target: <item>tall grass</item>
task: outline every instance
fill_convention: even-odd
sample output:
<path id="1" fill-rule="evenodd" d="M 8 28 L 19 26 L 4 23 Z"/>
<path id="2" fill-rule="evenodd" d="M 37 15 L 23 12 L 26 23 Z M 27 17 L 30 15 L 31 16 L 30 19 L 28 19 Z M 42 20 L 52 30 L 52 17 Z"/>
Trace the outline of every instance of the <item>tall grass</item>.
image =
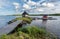
<path id="1" fill-rule="evenodd" d="M 58 38 L 54 38 L 56 37 L 52 35 L 44 29 L 36 27 L 37 26 L 30 26 L 23 28 L 22 28 L 18 30 L 28 34 L 33 37 L 37 39 L 56 39 Z"/>

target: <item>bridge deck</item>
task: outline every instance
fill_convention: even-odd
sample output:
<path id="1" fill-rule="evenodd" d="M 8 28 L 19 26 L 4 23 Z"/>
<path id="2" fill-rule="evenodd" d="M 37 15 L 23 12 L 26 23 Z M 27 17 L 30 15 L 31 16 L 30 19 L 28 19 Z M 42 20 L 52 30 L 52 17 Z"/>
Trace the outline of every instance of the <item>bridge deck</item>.
<path id="1" fill-rule="evenodd" d="M 7 34 L 17 27 L 17 25 L 22 21 L 19 20 L 15 22 L 8 25 L 4 27 L 0 28 L 0 35 Z"/>

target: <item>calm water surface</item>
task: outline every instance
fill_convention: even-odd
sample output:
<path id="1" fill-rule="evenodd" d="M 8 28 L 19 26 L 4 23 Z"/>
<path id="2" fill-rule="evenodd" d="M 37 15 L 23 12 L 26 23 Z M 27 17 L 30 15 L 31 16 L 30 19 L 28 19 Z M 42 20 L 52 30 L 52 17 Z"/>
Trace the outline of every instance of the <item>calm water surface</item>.
<path id="1" fill-rule="evenodd" d="M 13 16 L 0 16 L 0 28 L 7 25 L 7 21 L 8 22 L 13 19 L 17 17 Z"/>
<path id="2" fill-rule="evenodd" d="M 39 26 L 40 27 L 44 27 L 50 32 L 56 34 L 60 39 L 60 16 L 50 16 L 57 19 L 58 20 L 46 20 L 48 21 L 36 20 L 32 21 L 31 25 Z M 41 16 L 36 16 L 39 17 Z"/>

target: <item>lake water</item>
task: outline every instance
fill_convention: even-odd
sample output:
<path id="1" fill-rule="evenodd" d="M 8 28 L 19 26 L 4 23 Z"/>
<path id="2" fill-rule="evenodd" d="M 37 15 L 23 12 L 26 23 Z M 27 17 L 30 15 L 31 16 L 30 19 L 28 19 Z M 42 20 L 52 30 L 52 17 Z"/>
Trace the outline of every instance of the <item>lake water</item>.
<path id="1" fill-rule="evenodd" d="M 7 25 L 7 21 L 8 22 L 13 19 L 17 17 L 13 16 L 0 16 L 0 28 Z"/>
<path id="2" fill-rule="evenodd" d="M 33 25 L 41 27 L 45 27 L 48 31 L 53 33 L 57 35 L 59 38 L 60 36 L 60 16 L 50 16 L 57 19 L 58 20 L 49 20 L 45 21 L 39 20 L 33 20 L 30 25 Z M 13 19 L 16 18 L 16 16 L 4 16 L 0 16 L 0 28 L 6 26 L 8 24 L 6 23 Z M 41 18 L 43 16 L 30 16 L 33 17 L 37 17 Z M 17 18 L 18 17 L 19 17 L 18 15 Z"/>
<path id="3" fill-rule="evenodd" d="M 32 21 L 31 25 L 39 26 L 39 27 L 43 27 L 46 28 L 46 30 L 57 35 L 59 38 L 60 39 L 60 16 L 51 16 L 51 17 L 56 18 L 57 20 L 47 20 L 47 21 L 42 21 L 42 20 L 34 20 Z M 37 16 L 37 17 L 40 17 L 41 18 L 42 16 L 41 17 L 40 16 Z M 35 16 L 36 17 L 36 16 Z M 49 16 L 50 17 L 50 16 Z"/>

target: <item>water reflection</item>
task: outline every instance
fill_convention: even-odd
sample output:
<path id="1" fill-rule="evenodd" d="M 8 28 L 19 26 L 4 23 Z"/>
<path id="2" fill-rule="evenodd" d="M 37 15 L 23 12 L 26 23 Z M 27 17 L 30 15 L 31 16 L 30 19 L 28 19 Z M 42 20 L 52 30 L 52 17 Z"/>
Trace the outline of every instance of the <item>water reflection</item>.
<path id="1" fill-rule="evenodd" d="M 41 27 L 46 29 L 47 25 L 47 20 L 42 20 L 42 26 Z"/>

